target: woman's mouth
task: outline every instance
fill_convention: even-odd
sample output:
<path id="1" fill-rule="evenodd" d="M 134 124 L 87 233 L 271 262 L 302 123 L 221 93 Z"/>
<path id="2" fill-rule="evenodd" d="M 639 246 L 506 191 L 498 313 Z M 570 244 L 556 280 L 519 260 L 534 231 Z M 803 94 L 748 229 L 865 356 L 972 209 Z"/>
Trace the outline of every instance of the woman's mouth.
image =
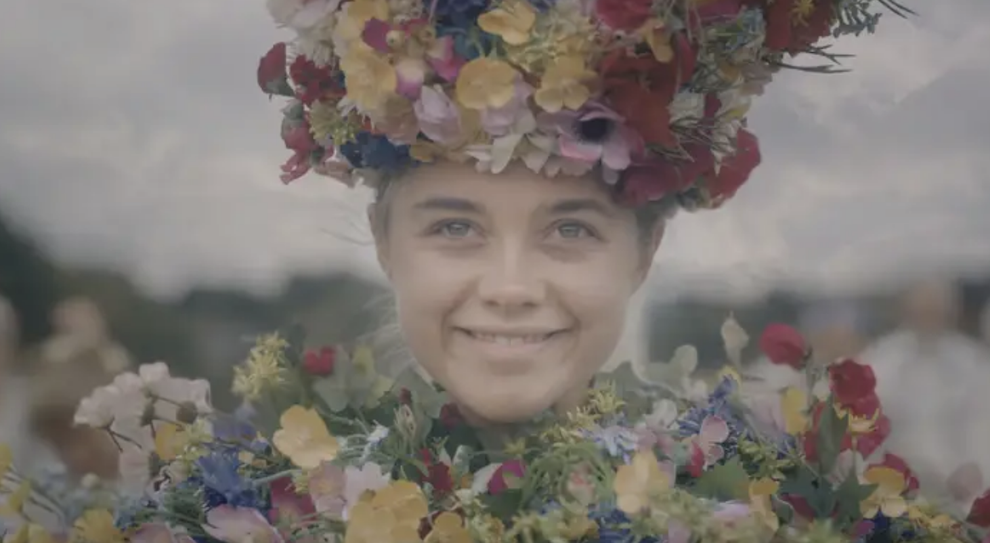
<path id="1" fill-rule="evenodd" d="M 478 341 L 483 342 L 509 346 L 518 345 L 536 344 L 544 342 L 553 336 L 555 332 L 532 334 L 511 334 L 476 332 L 465 330 L 472 338 Z"/>

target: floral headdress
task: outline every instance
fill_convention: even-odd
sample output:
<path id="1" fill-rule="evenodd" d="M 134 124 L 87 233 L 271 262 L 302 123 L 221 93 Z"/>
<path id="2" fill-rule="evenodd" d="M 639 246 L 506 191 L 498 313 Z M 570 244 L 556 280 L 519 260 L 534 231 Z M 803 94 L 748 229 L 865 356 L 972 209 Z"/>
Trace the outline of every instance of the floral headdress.
<path id="1" fill-rule="evenodd" d="M 260 61 L 258 83 L 266 93 L 290 98 L 282 125 L 282 138 L 293 156 L 281 167 L 286 184 L 312 170 L 353 184 L 358 180 L 374 185 L 413 165 L 443 160 L 474 163 L 480 171 L 499 173 L 515 160 L 544 175 L 581 175 L 598 171 L 622 201 L 635 205 L 659 201 L 675 202 L 689 209 L 716 207 L 735 194 L 761 160 L 757 138 L 744 127 L 752 96 L 759 95 L 789 54 L 809 53 L 835 61 L 818 42 L 824 37 L 872 31 L 878 19 L 876 3 L 902 16 L 909 10 L 889 0 L 266 0 L 276 22 L 297 32 L 293 42 L 276 44 Z"/>

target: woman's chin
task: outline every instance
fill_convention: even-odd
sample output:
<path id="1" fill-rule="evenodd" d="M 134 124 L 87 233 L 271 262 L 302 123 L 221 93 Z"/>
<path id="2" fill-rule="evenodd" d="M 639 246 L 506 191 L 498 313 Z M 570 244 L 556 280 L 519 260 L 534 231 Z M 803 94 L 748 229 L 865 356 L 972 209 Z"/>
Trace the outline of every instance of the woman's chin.
<path id="1" fill-rule="evenodd" d="M 554 405 L 553 397 L 550 390 L 524 394 L 517 392 L 500 393 L 490 390 L 485 392 L 477 391 L 473 394 L 467 394 L 469 401 L 457 402 L 468 423 L 479 426 L 510 424 L 520 423 L 529 421 Z"/>

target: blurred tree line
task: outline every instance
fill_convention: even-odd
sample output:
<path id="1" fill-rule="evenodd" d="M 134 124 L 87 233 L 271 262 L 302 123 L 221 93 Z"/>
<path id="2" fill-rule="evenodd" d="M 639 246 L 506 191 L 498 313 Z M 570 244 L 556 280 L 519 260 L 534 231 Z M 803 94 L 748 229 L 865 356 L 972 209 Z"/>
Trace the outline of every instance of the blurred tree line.
<path id="1" fill-rule="evenodd" d="M 127 348 L 138 363 L 166 360 L 177 374 L 213 379 L 218 391 L 226 390 L 231 366 L 242 361 L 256 336 L 290 324 L 302 324 L 309 332 L 309 347 L 355 340 L 378 329 L 386 312 L 387 293 L 383 287 L 350 275 L 338 274 L 293 279 L 278 296 L 260 297 L 236 290 L 197 288 L 175 302 L 158 301 L 142 294 L 124 275 L 108 270 L 64 269 L 56 265 L 25 236 L 0 216 L 0 293 L 11 301 L 21 320 L 23 347 L 36 344 L 51 334 L 50 314 L 57 301 L 79 294 L 97 301 L 105 315 L 114 338 Z M 753 338 L 748 355 L 755 356 L 756 337 L 765 325 L 774 322 L 795 323 L 810 300 L 795 292 L 775 292 L 759 302 L 742 306 L 684 297 L 672 303 L 656 304 L 648 310 L 650 359 L 667 360 L 675 348 L 686 343 L 697 347 L 702 362 L 722 359 L 720 327 L 731 311 Z M 973 331 L 982 306 L 990 296 L 990 275 L 979 280 L 963 281 L 964 328 Z M 855 300 L 873 314 L 875 335 L 895 325 L 891 291 Z"/>

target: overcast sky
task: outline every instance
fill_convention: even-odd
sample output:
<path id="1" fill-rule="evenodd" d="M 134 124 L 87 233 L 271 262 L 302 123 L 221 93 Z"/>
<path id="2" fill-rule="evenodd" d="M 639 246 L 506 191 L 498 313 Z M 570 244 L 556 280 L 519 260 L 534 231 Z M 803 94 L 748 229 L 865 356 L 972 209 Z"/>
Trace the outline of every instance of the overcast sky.
<path id="1" fill-rule="evenodd" d="M 314 175 L 284 188 L 276 178 L 285 155 L 278 138 L 279 102 L 269 103 L 254 84 L 257 60 L 282 34 L 272 27 L 261 0 L 173 0 L 167 3 L 126 0 L 6 0 L 0 30 L 0 208 L 66 262 L 120 266 L 153 294 L 174 295 L 194 283 L 235 284 L 270 290 L 289 274 L 350 265 L 375 276 L 361 216 L 362 198 Z M 854 73 L 841 75 L 781 74 L 751 113 L 751 123 L 762 140 L 765 162 L 738 197 L 722 211 L 680 216 L 672 227 L 657 262 L 657 283 L 677 287 L 699 284 L 698 277 L 734 292 L 752 292 L 784 280 L 826 289 L 850 289 L 899 271 L 945 263 L 961 267 L 990 263 L 990 113 L 982 97 L 990 96 L 990 2 L 983 0 L 912 1 L 923 17 L 909 22 L 886 16 L 878 35 L 844 41 L 838 49 L 858 56 L 847 63 Z"/>

